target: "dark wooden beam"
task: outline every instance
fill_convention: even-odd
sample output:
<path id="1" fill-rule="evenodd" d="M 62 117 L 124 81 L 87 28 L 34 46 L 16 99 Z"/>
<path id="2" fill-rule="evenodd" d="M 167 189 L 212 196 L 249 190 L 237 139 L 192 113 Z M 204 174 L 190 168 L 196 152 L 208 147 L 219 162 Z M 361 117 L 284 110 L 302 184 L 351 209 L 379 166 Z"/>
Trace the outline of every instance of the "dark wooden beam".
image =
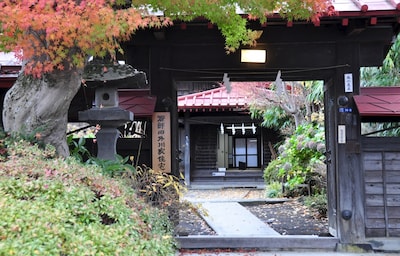
<path id="1" fill-rule="evenodd" d="M 360 66 L 380 66 L 393 37 L 393 28 L 380 26 L 368 27 L 362 26 L 362 30 L 355 32 L 354 26 L 344 27 L 340 24 L 327 27 L 316 27 L 309 24 L 302 26 L 295 26 L 290 28 L 271 26 L 265 26 L 261 37 L 258 41 L 257 48 L 267 50 L 267 61 L 263 64 L 248 64 L 240 62 L 240 50 L 233 53 L 227 54 L 224 48 L 224 41 L 218 30 L 200 26 L 189 27 L 184 31 L 172 28 L 165 31 L 165 40 L 156 40 L 150 31 L 139 31 L 127 50 L 128 62 L 135 67 L 148 73 L 152 67 L 151 73 L 160 72 L 173 74 L 175 80 L 195 80 L 220 81 L 224 73 L 228 73 L 233 81 L 257 81 L 274 79 L 277 71 L 281 70 L 286 75 L 285 79 L 304 80 L 325 79 L 329 77 L 336 65 L 336 42 L 350 43 L 355 41 L 360 42 Z M 169 52 L 169 65 L 159 65 L 159 72 L 155 66 L 155 59 L 161 56 L 154 56 L 156 47 Z M 152 57 L 152 63 L 148 62 L 150 54 Z M 350 28 L 353 33 L 347 33 Z M 149 79 L 153 79 L 150 74 Z M 344 65 L 349 63 L 340 63 Z"/>

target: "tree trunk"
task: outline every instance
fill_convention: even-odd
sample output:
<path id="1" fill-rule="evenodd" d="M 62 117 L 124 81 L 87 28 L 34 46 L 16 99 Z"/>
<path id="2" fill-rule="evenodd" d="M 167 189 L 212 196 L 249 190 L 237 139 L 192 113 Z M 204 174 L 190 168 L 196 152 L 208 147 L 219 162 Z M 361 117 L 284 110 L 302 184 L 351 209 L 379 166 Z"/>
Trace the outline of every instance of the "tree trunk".
<path id="1" fill-rule="evenodd" d="M 4 100 L 3 115 L 3 119 L 4 131 L 12 133 L 38 133 L 43 142 L 54 146 L 60 156 L 69 156 L 69 151 L 66 139 L 66 133 L 68 118 L 68 112 L 71 101 L 79 89 L 82 77 L 83 69 L 61 70 L 56 70 L 50 73 L 44 75 L 40 78 L 24 75 L 22 72 L 13 86 L 7 93 Z"/>
<path id="2" fill-rule="evenodd" d="M 305 119 L 303 114 L 302 114 L 300 110 L 299 110 L 294 113 L 292 113 L 293 118 L 294 116 L 295 123 L 295 127 L 297 128 L 302 124 L 303 124 Z"/>

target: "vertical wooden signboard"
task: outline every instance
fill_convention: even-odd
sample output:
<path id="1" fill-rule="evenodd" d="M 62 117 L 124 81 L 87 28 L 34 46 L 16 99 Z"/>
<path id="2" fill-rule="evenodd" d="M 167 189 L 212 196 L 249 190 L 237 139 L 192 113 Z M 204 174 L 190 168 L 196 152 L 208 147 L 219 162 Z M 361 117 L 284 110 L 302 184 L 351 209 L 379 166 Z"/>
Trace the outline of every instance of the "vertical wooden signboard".
<path id="1" fill-rule="evenodd" d="M 152 119 L 152 169 L 160 171 L 170 173 L 171 171 L 171 137 L 170 116 L 170 112 L 154 112 Z"/>

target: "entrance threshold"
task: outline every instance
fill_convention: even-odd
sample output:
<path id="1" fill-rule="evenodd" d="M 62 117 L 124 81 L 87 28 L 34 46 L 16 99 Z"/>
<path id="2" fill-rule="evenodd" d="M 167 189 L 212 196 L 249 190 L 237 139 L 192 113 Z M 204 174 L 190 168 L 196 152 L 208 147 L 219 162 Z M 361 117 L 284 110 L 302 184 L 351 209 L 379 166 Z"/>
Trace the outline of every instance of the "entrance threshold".
<path id="1" fill-rule="evenodd" d="M 178 237 L 176 238 L 181 249 L 211 249 L 215 248 L 234 249 L 253 249 L 255 248 L 265 250 L 314 250 L 335 251 L 336 247 L 339 242 L 339 238 L 331 237 L 305 236 L 290 235 L 286 236 L 259 236 L 255 237 L 221 236 L 212 236 L 197 235 L 193 236 Z"/>
<path id="2" fill-rule="evenodd" d="M 207 182 L 191 182 L 191 184 L 187 186 L 189 189 L 198 190 L 203 190 L 212 189 L 212 190 L 216 189 L 235 188 L 250 188 L 261 189 L 265 189 L 266 186 L 264 182 L 246 182 L 242 181 L 234 182 L 220 181 L 216 181 L 214 182 L 211 181 Z"/>

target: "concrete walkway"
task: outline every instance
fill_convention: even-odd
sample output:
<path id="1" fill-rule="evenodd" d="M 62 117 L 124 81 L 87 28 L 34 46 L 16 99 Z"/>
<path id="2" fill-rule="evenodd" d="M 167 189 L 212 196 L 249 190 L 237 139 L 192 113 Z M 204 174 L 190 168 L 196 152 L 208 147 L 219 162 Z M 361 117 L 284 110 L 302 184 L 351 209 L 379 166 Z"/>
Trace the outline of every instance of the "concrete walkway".
<path id="1" fill-rule="evenodd" d="M 235 249 L 258 248 L 274 250 L 278 248 L 333 250 L 338 242 L 336 238 L 311 236 L 283 236 L 259 219 L 243 206 L 239 202 L 250 202 L 265 200 L 263 191 L 251 189 L 231 190 L 225 190 L 191 191 L 186 195 L 185 199 L 200 207 L 198 212 L 207 223 L 217 234 L 215 235 L 193 235 L 176 237 L 181 248 L 188 249 L 237 248 Z"/>
<path id="2" fill-rule="evenodd" d="M 256 201 L 265 200 L 262 190 L 252 189 L 228 189 L 224 190 L 189 191 L 185 196 L 185 199 L 199 205 L 199 212 L 207 223 L 218 235 L 193 235 L 177 237 L 177 241 L 182 250 L 178 251 L 176 256 L 191 255 L 195 256 L 200 255 L 239 256 L 296 256 L 300 255 L 309 256 L 347 256 L 358 255 L 356 256 L 379 255 L 400 255 L 400 254 L 366 252 L 364 253 L 346 253 L 341 248 L 337 248 L 339 240 L 334 237 L 302 236 L 289 235 L 281 235 L 259 219 L 238 202 Z M 216 248 L 231 248 L 233 252 L 228 252 L 212 250 Z M 398 239 L 394 241 L 398 244 Z M 251 250 L 257 248 L 255 252 Z"/>
<path id="3" fill-rule="evenodd" d="M 206 202 L 201 204 L 202 211 L 201 212 L 203 218 L 214 231 L 220 236 L 236 236 L 249 237 L 277 236 L 281 235 L 255 216 L 244 207 L 236 202 Z"/>

